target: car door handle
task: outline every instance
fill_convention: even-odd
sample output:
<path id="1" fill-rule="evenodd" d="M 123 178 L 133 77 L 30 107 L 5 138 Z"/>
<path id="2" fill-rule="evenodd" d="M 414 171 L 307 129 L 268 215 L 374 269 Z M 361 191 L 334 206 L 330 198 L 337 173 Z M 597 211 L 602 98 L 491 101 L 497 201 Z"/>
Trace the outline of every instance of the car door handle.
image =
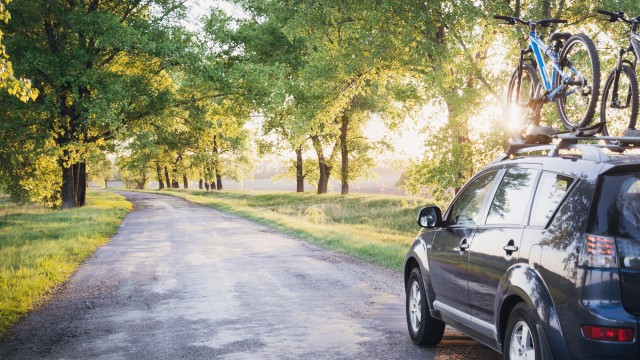
<path id="1" fill-rule="evenodd" d="M 465 238 L 463 238 L 459 244 L 458 248 L 461 255 L 462 254 L 471 246 L 467 243 L 467 239 Z"/>
<path id="2" fill-rule="evenodd" d="M 503 250 L 506 252 L 507 256 L 511 256 L 514 252 L 518 251 L 518 246 L 515 246 L 515 243 L 513 239 L 511 239 L 507 244 L 507 245 L 503 247 Z"/>
<path id="3" fill-rule="evenodd" d="M 503 247 L 503 251 L 504 250 L 507 252 L 514 252 L 518 250 L 518 247 L 514 245 L 507 245 Z"/>

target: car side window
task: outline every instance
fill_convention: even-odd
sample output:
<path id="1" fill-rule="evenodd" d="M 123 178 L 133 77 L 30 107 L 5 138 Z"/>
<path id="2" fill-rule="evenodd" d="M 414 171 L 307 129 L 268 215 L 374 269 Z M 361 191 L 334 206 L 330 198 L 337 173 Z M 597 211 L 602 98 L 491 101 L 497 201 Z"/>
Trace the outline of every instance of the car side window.
<path id="1" fill-rule="evenodd" d="M 527 168 L 519 168 L 516 167 L 508 169 L 499 186 L 493 199 L 486 222 L 486 224 L 520 224 L 526 211 L 528 202 L 533 190 L 536 177 L 538 173 L 538 170 Z"/>
<path id="2" fill-rule="evenodd" d="M 491 188 L 491 185 L 497 173 L 498 172 L 493 171 L 479 177 L 470 184 L 460 195 L 452 206 L 449 217 L 448 225 L 473 225 L 479 222 L 478 218 L 484 202 Z"/>
<path id="3" fill-rule="evenodd" d="M 575 180 L 573 178 L 545 171 L 542 175 L 539 182 L 532 208 L 529 224 L 535 226 L 540 226 L 545 227 L 553 215 Z"/>

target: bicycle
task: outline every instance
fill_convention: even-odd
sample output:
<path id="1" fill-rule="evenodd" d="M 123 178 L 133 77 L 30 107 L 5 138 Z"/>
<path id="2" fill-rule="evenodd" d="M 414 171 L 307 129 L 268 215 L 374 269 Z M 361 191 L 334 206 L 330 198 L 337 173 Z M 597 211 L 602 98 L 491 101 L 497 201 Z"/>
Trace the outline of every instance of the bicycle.
<path id="1" fill-rule="evenodd" d="M 639 136 L 640 132 L 635 129 L 638 113 L 639 100 L 638 89 L 638 82 L 635 70 L 640 52 L 640 36 L 637 31 L 640 17 L 626 19 L 623 11 L 614 12 L 603 10 L 597 10 L 598 13 L 609 16 L 608 21 L 613 22 L 621 21 L 630 25 L 631 30 L 629 47 L 619 49 L 616 67 L 610 72 L 604 86 L 603 97 L 601 103 L 600 116 L 603 127 L 603 136 Z M 628 52 L 634 55 L 633 61 L 623 58 Z M 612 144 L 619 144 L 617 140 L 606 141 Z"/>
<path id="2" fill-rule="evenodd" d="M 559 118 L 565 128 L 572 131 L 586 127 L 592 120 L 598 102 L 600 81 L 599 58 L 593 42 L 587 35 L 555 32 L 550 35 L 551 47 L 547 46 L 539 37 L 536 30 L 538 26 L 549 27 L 553 24 L 566 24 L 567 20 L 553 19 L 546 19 L 535 21 L 527 21 L 511 16 L 493 15 L 495 19 L 504 20 L 506 25 L 523 25 L 529 27 L 528 45 L 526 49 L 521 50 L 518 65 L 509 82 L 507 100 L 509 122 L 517 122 L 510 130 L 513 140 L 517 142 L 526 142 L 537 141 L 531 135 L 531 128 L 539 125 L 542 105 L 548 102 L 555 102 Z M 551 60 L 550 65 L 545 62 L 544 55 Z M 529 54 L 533 54 L 533 58 L 525 57 Z M 538 73 L 542 79 L 542 85 L 538 78 Z"/>

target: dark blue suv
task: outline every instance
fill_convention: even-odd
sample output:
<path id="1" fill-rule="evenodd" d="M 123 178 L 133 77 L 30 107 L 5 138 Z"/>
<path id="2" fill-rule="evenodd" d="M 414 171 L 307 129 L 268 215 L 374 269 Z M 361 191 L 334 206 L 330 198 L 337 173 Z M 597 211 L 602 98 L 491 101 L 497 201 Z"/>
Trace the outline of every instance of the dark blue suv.
<path id="1" fill-rule="evenodd" d="M 445 324 L 451 325 L 499 352 L 507 359 L 639 359 L 638 320 L 640 313 L 640 155 L 603 151 L 599 146 L 579 144 L 575 141 L 564 140 L 559 144 L 517 148 L 478 173 L 460 191 L 443 215 L 438 207 L 426 207 L 418 214 L 418 222 L 422 229 L 406 254 L 404 275 L 407 298 L 406 309 L 409 332 L 414 344 L 435 345 L 441 341 Z"/>

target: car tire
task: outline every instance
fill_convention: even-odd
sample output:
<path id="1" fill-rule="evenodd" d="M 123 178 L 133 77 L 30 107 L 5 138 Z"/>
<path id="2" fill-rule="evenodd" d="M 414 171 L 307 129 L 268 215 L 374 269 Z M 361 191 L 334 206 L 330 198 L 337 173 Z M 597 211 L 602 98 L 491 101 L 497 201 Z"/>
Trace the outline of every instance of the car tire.
<path id="1" fill-rule="evenodd" d="M 433 346 L 439 343 L 442 339 L 445 326 L 444 322 L 433 318 L 430 313 L 427 302 L 425 288 L 419 268 L 414 268 L 411 272 L 406 285 L 406 309 L 407 323 L 410 336 L 412 340 L 416 345 L 429 346 Z"/>
<path id="2" fill-rule="evenodd" d="M 506 360 L 524 359 L 531 360 L 542 360 L 541 349 L 539 337 L 534 319 L 534 315 L 528 307 L 523 303 L 519 303 L 512 311 L 509 318 L 505 334 L 505 339 L 503 348 L 504 358 Z"/>

